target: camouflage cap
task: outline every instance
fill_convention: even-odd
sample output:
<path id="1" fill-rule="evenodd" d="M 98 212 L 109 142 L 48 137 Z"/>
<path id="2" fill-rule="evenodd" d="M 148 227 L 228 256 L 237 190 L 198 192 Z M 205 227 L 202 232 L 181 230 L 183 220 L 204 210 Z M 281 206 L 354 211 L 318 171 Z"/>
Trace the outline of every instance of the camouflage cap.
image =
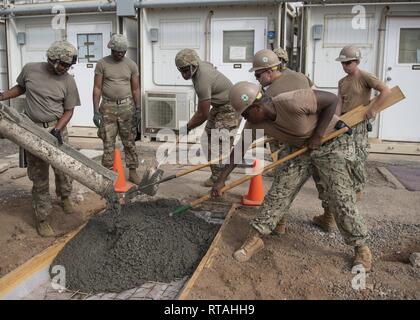
<path id="1" fill-rule="evenodd" d="M 53 43 L 47 51 L 47 57 L 52 61 L 58 61 L 56 60 L 69 64 L 75 64 L 77 61 L 77 49 L 69 42 L 64 40 L 62 41 L 57 41 Z"/>
<path id="2" fill-rule="evenodd" d="M 273 50 L 273 51 L 277 56 L 280 60 L 282 60 L 286 63 L 288 63 L 289 60 L 287 51 L 284 49 L 280 47 Z"/>
<path id="3" fill-rule="evenodd" d="M 259 70 L 268 69 L 272 67 L 278 66 L 280 63 L 280 61 L 277 56 L 274 52 L 268 49 L 264 49 L 259 51 L 254 55 L 253 62 L 253 66 L 249 71 L 249 72 L 253 72 Z"/>
<path id="4" fill-rule="evenodd" d="M 350 46 L 345 46 L 340 52 L 339 57 L 335 59 L 337 60 L 335 61 L 343 62 L 355 60 L 360 60 L 361 58 L 361 54 L 360 50 L 356 47 Z"/>
<path id="5" fill-rule="evenodd" d="M 124 35 L 120 34 L 114 34 L 111 38 L 107 46 L 109 49 L 120 52 L 124 52 L 127 51 L 128 47 L 128 41 L 126 37 Z"/>
<path id="6" fill-rule="evenodd" d="M 257 84 L 245 81 L 242 81 L 235 84 L 231 89 L 229 95 L 230 103 L 237 113 L 241 114 L 258 99 L 262 97 L 262 93 L 261 86 L 257 85 Z"/>
<path id="7" fill-rule="evenodd" d="M 175 58 L 175 63 L 177 68 L 180 68 L 191 65 L 198 66 L 199 62 L 201 61 L 198 55 L 195 50 L 191 49 L 181 49 L 177 54 Z"/>

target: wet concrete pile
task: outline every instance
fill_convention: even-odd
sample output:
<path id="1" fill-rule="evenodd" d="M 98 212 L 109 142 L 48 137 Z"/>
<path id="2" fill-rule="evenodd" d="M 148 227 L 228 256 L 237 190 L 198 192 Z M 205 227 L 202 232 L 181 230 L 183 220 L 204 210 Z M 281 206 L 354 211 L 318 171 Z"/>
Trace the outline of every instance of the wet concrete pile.
<path id="1" fill-rule="evenodd" d="M 176 200 L 161 199 L 153 202 L 139 202 L 123 206 L 116 227 L 115 222 L 115 212 L 109 210 L 98 216 L 91 219 L 84 229 L 63 248 L 50 267 L 61 265 L 65 267 L 66 275 L 66 287 L 72 290 L 79 290 L 86 293 L 113 292 L 120 292 L 131 288 L 138 287 L 148 281 L 167 282 L 192 274 L 211 243 L 219 227 L 208 223 L 189 212 L 179 216 L 170 217 L 168 213 L 181 204 Z"/>

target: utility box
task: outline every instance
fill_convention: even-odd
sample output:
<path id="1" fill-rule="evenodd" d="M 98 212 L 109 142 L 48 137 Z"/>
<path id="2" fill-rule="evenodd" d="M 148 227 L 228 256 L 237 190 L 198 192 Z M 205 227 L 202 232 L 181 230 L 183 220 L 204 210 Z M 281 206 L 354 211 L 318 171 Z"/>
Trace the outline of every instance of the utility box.
<path id="1" fill-rule="evenodd" d="M 117 16 L 122 17 L 135 17 L 136 15 L 136 11 L 135 6 L 136 0 L 116 0 Z"/>
<path id="2" fill-rule="evenodd" d="M 313 25 L 312 30 L 312 39 L 315 40 L 322 40 L 323 29 L 323 25 Z"/>

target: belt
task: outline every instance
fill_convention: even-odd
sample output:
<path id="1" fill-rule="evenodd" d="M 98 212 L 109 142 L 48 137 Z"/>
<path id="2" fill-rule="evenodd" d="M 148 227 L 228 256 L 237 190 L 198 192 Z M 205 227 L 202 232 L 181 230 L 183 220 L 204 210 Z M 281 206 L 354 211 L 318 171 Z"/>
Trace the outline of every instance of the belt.
<path id="1" fill-rule="evenodd" d="M 112 102 L 117 104 L 118 105 L 124 104 L 128 102 L 131 102 L 132 101 L 132 97 L 122 98 L 124 99 L 110 99 L 106 97 L 103 96 L 102 99 L 108 102 Z"/>
<path id="2" fill-rule="evenodd" d="M 57 121 L 45 122 L 35 122 L 35 124 L 44 128 L 48 128 L 53 126 L 57 124 L 58 121 L 56 120 Z"/>

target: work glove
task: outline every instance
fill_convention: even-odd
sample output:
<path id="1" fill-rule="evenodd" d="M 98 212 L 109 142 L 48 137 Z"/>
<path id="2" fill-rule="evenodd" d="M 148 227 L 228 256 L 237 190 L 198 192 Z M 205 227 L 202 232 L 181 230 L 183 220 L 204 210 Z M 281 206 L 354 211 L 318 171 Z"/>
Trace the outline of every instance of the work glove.
<path id="1" fill-rule="evenodd" d="M 96 127 L 99 128 L 102 121 L 102 114 L 99 112 L 95 111 L 94 114 L 93 121 Z"/>
<path id="2" fill-rule="evenodd" d="M 140 127 L 138 126 L 141 125 L 141 110 L 138 106 L 135 110 L 134 117 L 134 119 L 136 127 Z"/>
<path id="3" fill-rule="evenodd" d="M 63 143 L 63 139 L 61 133 L 62 132 L 58 129 L 55 128 L 50 131 L 50 132 L 58 141 L 59 145 L 62 145 Z"/>
<path id="4" fill-rule="evenodd" d="M 336 131 L 337 130 L 339 130 L 345 127 L 349 128 L 348 129 L 348 132 L 347 130 L 346 134 L 351 135 L 352 135 L 353 131 L 351 127 L 349 127 L 346 123 L 341 120 L 338 120 L 335 126 Z"/>

